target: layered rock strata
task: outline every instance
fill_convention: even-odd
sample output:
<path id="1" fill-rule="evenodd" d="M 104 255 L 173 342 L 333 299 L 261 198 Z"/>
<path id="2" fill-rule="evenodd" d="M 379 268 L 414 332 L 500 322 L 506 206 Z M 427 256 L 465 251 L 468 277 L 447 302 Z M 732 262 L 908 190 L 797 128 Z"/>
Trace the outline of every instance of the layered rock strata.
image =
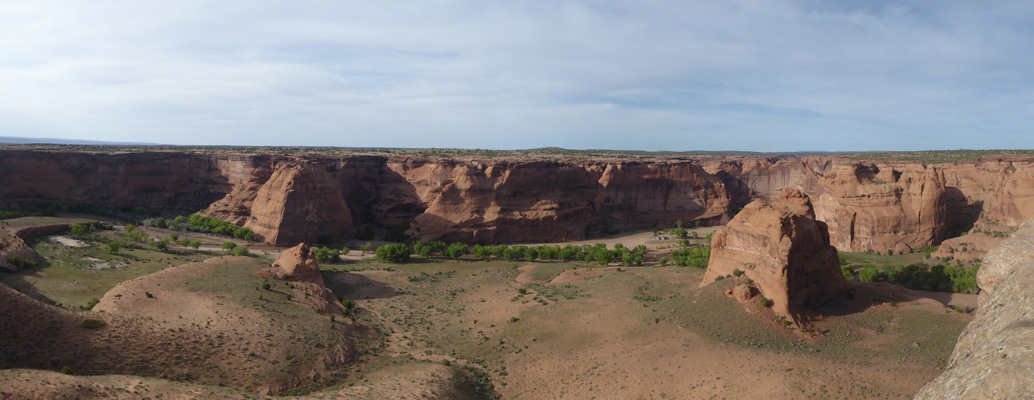
<path id="1" fill-rule="evenodd" d="M 906 252 L 937 243 L 973 228 L 1008 232 L 1034 214 L 1034 164 L 1030 160 L 997 158 L 950 164 L 927 164 L 915 162 L 865 162 L 843 156 L 741 156 L 628 160 L 453 159 L 376 155 L 305 154 L 295 155 L 186 152 L 94 153 L 79 151 L 0 150 L 0 205 L 10 207 L 25 202 L 89 203 L 118 207 L 168 208 L 200 213 L 254 229 L 264 242 L 287 246 L 305 242 L 345 240 L 353 236 L 356 228 L 411 223 L 410 235 L 421 240 L 460 240 L 489 243 L 570 240 L 608 232 L 671 226 L 676 220 L 722 223 L 754 199 L 775 199 L 784 188 L 800 189 L 811 196 L 817 218 L 828 223 L 831 243 L 844 251 Z"/>
<path id="2" fill-rule="evenodd" d="M 848 284 L 839 268 L 837 249 L 831 246 L 826 224 L 817 220 L 810 200 L 805 193 L 785 188 L 778 199 L 772 201 L 756 200 L 748 205 L 725 227 L 716 232 L 712 239 L 712 250 L 708 266 L 701 287 L 722 277 L 733 275 L 738 269 L 746 277 L 753 280 L 761 295 L 773 301 L 772 308 L 775 313 L 795 320 L 801 312 L 843 297 L 848 289 Z"/>

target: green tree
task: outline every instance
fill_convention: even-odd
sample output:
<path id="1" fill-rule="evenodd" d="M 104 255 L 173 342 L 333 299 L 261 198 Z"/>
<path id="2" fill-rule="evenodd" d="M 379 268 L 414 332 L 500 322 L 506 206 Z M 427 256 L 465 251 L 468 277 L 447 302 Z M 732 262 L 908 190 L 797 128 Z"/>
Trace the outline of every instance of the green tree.
<path id="1" fill-rule="evenodd" d="M 340 262 L 340 251 L 326 247 L 314 248 L 315 256 L 318 262 L 325 263 Z"/>
<path id="2" fill-rule="evenodd" d="M 860 270 L 858 274 L 861 281 L 866 282 L 874 282 L 878 281 L 878 272 L 874 266 L 870 264 L 865 266 Z"/>
<path id="3" fill-rule="evenodd" d="M 378 260 L 386 262 L 397 263 L 402 263 L 408 260 L 411 254 L 410 248 L 404 244 L 387 244 L 389 245 L 382 246 L 376 249 L 375 256 Z"/>
<path id="4" fill-rule="evenodd" d="M 249 251 L 247 247 L 241 246 L 237 246 L 239 247 L 234 247 L 232 250 L 232 255 L 235 256 L 245 256 L 249 255 Z"/>
<path id="5" fill-rule="evenodd" d="M 166 241 L 165 239 L 154 242 L 154 247 L 159 250 L 164 252 L 168 251 L 169 247 L 168 245 L 168 241 Z"/>
<path id="6" fill-rule="evenodd" d="M 80 237 L 84 235 L 90 230 L 91 226 L 87 224 L 79 223 L 74 223 L 69 225 L 70 230 L 73 236 Z"/>
<path id="7" fill-rule="evenodd" d="M 236 247 L 237 247 L 236 243 L 229 241 L 227 241 L 222 243 L 221 248 L 229 253 Z"/>
<path id="8" fill-rule="evenodd" d="M 201 245 L 201 244 L 200 240 L 193 240 L 192 242 L 191 240 L 190 246 L 196 250 L 198 250 Z"/>
<path id="9" fill-rule="evenodd" d="M 109 242 L 107 245 L 107 249 L 109 253 L 113 254 L 117 254 L 120 250 L 120 246 L 118 242 Z"/>
<path id="10" fill-rule="evenodd" d="M 179 234 L 177 233 L 171 233 L 169 239 L 173 242 L 178 242 L 179 238 Z"/>

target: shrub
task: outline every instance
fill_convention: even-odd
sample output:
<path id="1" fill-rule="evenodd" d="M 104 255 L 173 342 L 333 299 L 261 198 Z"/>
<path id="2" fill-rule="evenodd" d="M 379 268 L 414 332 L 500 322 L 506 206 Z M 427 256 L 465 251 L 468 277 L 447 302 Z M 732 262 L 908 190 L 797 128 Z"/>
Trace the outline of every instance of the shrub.
<path id="1" fill-rule="evenodd" d="M 231 241 L 227 241 L 222 243 L 221 247 L 222 249 L 227 251 L 228 254 L 232 252 L 233 249 L 237 247 L 236 243 L 235 243 Z"/>
<path id="2" fill-rule="evenodd" d="M 154 298 L 154 295 L 150 292 L 145 292 L 146 297 L 149 298 Z"/>
<path id="3" fill-rule="evenodd" d="M 402 263 L 408 261 L 411 254 L 411 251 L 409 247 L 403 244 L 389 244 L 379 247 L 375 252 L 375 257 L 381 261 L 395 263 Z"/>
<path id="4" fill-rule="evenodd" d="M 99 299 L 98 299 L 94 297 L 89 300 L 86 306 L 83 307 L 84 310 L 90 310 L 99 303 Z"/>
<path id="5" fill-rule="evenodd" d="M 263 282 L 261 286 L 263 290 L 270 290 L 271 286 L 271 284 L 267 281 L 265 282 Z"/>
<path id="6" fill-rule="evenodd" d="M 60 371 L 60 373 L 68 375 L 72 375 L 73 374 L 73 370 L 69 367 L 68 366 L 64 366 Z"/>
<path id="7" fill-rule="evenodd" d="M 859 279 L 864 282 L 877 282 L 879 279 L 879 273 L 873 265 L 865 265 L 859 273 Z"/>
<path id="8" fill-rule="evenodd" d="M 767 298 L 762 296 L 761 298 L 760 296 L 760 303 L 763 307 L 767 308 L 772 306 L 774 304 L 773 301 Z"/>
<path id="9" fill-rule="evenodd" d="M 734 269 L 733 274 L 734 276 L 739 277 L 743 275 L 744 273 L 742 270 L 738 269 Z"/>
<path id="10" fill-rule="evenodd" d="M 340 258 L 341 252 L 335 249 L 331 249 L 327 247 L 314 247 L 315 256 L 318 262 L 323 263 L 328 263 L 339 262 Z"/>
<path id="11" fill-rule="evenodd" d="M 112 254 L 116 254 L 120 251 L 120 247 L 119 243 L 115 242 L 109 242 L 107 245 L 107 251 Z"/>
<path id="12" fill-rule="evenodd" d="M 246 256 L 250 254 L 250 253 L 247 247 L 239 246 L 241 247 L 236 247 L 231 250 L 232 255 L 237 256 Z"/>
<path id="13" fill-rule="evenodd" d="M 81 322 L 80 327 L 87 329 L 99 329 L 105 327 L 107 324 L 103 321 L 95 319 L 86 319 Z"/>

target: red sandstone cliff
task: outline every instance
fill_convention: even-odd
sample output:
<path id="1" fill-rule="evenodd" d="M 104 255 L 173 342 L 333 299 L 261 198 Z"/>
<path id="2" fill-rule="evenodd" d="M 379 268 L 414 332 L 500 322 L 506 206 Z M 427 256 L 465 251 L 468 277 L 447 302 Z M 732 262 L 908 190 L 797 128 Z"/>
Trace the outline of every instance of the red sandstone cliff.
<path id="1" fill-rule="evenodd" d="M 1034 215 L 1034 162 L 1010 160 L 984 160 L 968 163 L 927 165 L 913 162 L 860 162 L 837 156 L 704 157 L 697 159 L 627 161 L 457 160 L 375 155 L 307 155 L 303 156 L 165 152 L 106 154 L 102 153 L 8 150 L 0 151 L 0 203 L 39 201 L 172 208 L 212 216 L 254 229 L 264 240 L 282 245 L 352 237 L 355 227 L 412 222 L 410 233 L 420 239 L 464 240 L 502 242 L 579 239 L 591 234 L 671 225 L 675 220 L 721 222 L 754 198 L 774 199 L 783 188 L 799 188 L 811 196 L 818 219 L 827 221 L 832 244 L 845 251 L 905 251 L 944 240 L 976 226 L 1007 231 Z"/>
<path id="2" fill-rule="evenodd" d="M 762 295 L 773 301 L 772 311 L 793 320 L 806 309 L 843 296 L 848 289 L 848 284 L 839 268 L 837 248 L 831 246 L 826 224 L 818 221 L 808 196 L 798 190 L 784 189 L 778 199 L 768 202 L 759 199 L 749 204 L 725 227 L 715 233 L 712 239 L 712 250 L 707 270 L 701 284 L 706 285 L 737 270 L 743 271 L 744 275 L 754 281 Z"/>

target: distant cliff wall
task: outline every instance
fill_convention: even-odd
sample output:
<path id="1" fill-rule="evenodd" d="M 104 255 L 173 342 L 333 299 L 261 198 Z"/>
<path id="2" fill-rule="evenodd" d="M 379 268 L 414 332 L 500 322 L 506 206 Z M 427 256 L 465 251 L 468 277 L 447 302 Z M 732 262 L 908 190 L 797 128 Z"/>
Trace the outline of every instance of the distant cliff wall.
<path id="1" fill-rule="evenodd" d="M 811 196 L 817 218 L 828 223 L 831 244 L 844 251 L 904 251 L 939 242 L 981 224 L 1007 230 L 1034 216 L 1034 166 L 1028 161 L 992 161 L 929 165 L 911 162 L 880 163 L 858 162 L 835 156 L 781 157 L 701 157 L 696 159 L 602 160 L 469 159 L 465 160 L 379 155 L 300 155 L 164 152 L 114 153 L 0 150 L 0 203 L 29 201 L 141 206 L 198 212 L 251 228 L 272 244 L 288 245 L 325 239 L 349 239 L 357 226 L 411 223 L 410 235 L 420 239 L 462 240 L 486 243 L 567 240 L 608 232 L 669 226 L 677 220 L 723 223 L 754 198 L 773 200 L 785 188 L 799 189 Z"/>

